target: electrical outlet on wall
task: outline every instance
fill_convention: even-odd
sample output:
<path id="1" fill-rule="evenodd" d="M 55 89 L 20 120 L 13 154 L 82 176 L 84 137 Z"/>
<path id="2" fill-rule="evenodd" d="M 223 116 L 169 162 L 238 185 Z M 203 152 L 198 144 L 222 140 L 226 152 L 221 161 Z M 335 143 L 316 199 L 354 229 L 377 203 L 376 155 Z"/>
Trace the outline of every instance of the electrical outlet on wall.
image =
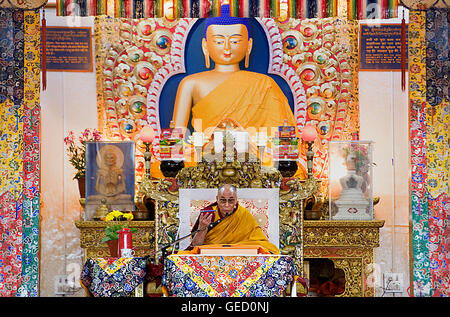
<path id="1" fill-rule="evenodd" d="M 74 286 L 69 279 L 67 275 L 56 275 L 54 278 L 54 283 L 55 295 L 73 295 L 74 293 Z"/>
<path id="2" fill-rule="evenodd" d="M 403 273 L 393 273 L 387 272 L 385 273 L 384 274 L 384 291 L 387 293 L 402 293 L 404 288 L 403 279 Z"/>

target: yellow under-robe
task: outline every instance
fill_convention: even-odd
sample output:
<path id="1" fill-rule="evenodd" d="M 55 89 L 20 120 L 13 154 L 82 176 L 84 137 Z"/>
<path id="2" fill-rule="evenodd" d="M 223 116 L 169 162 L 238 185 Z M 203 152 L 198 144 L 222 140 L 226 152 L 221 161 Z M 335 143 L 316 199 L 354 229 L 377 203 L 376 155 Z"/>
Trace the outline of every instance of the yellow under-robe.
<path id="1" fill-rule="evenodd" d="M 216 127 L 220 122 L 226 118 L 232 119 L 238 123 L 245 129 L 252 127 L 258 128 L 262 127 L 266 127 L 269 134 L 272 128 L 275 128 L 284 124 L 286 119 L 287 125 L 296 126 L 296 121 L 286 97 L 280 88 L 272 78 L 263 74 L 241 70 L 234 73 L 206 96 L 192 107 L 192 119 L 202 119 L 202 126 L 203 130 L 212 127 Z"/>
<path id="2" fill-rule="evenodd" d="M 215 245 L 219 244 L 242 245 L 255 245 L 263 247 L 264 249 L 273 254 L 280 254 L 279 249 L 267 239 L 253 215 L 245 208 L 239 205 L 235 212 L 230 216 L 226 218 L 216 226 L 209 230 L 205 238 L 203 245 Z M 210 207 L 215 210 L 214 217 L 214 222 L 221 218 L 216 206 Z"/>

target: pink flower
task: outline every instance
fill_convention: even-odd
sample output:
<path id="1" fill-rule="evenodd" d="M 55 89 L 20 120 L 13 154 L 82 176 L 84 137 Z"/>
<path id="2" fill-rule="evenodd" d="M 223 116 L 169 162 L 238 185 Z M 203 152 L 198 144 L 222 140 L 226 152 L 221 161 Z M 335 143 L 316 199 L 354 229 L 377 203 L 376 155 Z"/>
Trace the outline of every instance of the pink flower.
<path id="1" fill-rule="evenodd" d="M 69 161 L 72 165 L 77 171 L 74 178 L 79 178 L 85 176 L 85 141 L 101 141 L 101 136 L 96 129 L 91 129 L 86 128 L 78 138 L 76 138 L 72 130 L 68 134 L 64 139 L 64 142 L 66 146 L 66 150 L 69 157 Z"/>
<path id="2" fill-rule="evenodd" d="M 99 132 L 96 130 L 94 130 L 93 133 L 93 137 L 95 141 L 99 141 L 101 140 L 101 136 Z"/>
<path id="3" fill-rule="evenodd" d="M 90 130 L 89 129 L 85 129 L 83 133 L 82 132 L 82 136 L 86 139 L 88 139 L 90 134 Z"/>

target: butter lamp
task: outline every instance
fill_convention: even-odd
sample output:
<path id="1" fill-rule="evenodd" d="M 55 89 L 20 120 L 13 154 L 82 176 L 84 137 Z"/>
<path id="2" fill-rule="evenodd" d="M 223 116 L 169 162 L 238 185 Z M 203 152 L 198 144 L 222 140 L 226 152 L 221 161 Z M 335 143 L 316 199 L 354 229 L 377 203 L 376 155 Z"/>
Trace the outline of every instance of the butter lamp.
<path id="1" fill-rule="evenodd" d="M 302 135 L 302 140 L 306 142 L 314 142 L 318 135 L 317 132 L 316 128 L 313 125 L 309 124 L 303 128 Z"/>
<path id="2" fill-rule="evenodd" d="M 145 143 L 152 143 L 155 137 L 153 129 L 150 125 L 145 125 L 141 130 L 139 136 L 140 140 Z"/>
<path id="3" fill-rule="evenodd" d="M 150 125 L 145 125 L 141 130 L 139 134 L 140 139 L 144 144 L 146 148 L 145 149 L 144 155 L 145 165 L 145 169 L 146 177 L 150 178 L 151 157 L 150 146 L 154 140 L 155 137 L 153 129 Z"/>
<path id="4" fill-rule="evenodd" d="M 193 132 L 192 137 L 193 142 L 192 142 L 195 148 L 196 156 L 196 161 L 199 162 L 202 160 L 202 149 L 204 142 L 204 136 L 202 132 Z"/>
<path id="5" fill-rule="evenodd" d="M 266 132 L 258 132 L 260 133 L 256 133 L 256 138 L 259 155 L 260 161 L 261 166 L 263 166 L 264 154 L 266 146 L 268 141 L 268 137 Z"/>
<path id="6" fill-rule="evenodd" d="M 318 135 L 316 129 L 313 125 L 309 124 L 303 128 L 302 135 L 302 140 L 306 142 L 307 146 L 306 156 L 307 160 L 307 174 L 308 178 L 312 177 L 313 175 L 313 159 L 314 153 L 312 149 L 312 146 L 314 142 Z"/>

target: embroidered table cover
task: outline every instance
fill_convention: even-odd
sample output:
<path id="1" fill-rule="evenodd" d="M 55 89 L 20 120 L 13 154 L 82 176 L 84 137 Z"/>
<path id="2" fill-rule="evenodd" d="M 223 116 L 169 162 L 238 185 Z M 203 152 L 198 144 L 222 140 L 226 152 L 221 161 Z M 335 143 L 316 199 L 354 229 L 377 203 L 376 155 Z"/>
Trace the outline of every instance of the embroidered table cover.
<path id="1" fill-rule="evenodd" d="M 146 274 L 146 269 L 147 257 L 125 258 L 117 258 L 110 257 L 106 258 L 89 258 L 84 265 L 81 275 L 81 282 L 88 291 L 95 297 L 121 297 L 126 296 L 130 293 L 143 282 Z"/>
<path id="2" fill-rule="evenodd" d="M 282 296 L 287 287 L 292 284 L 295 274 L 295 266 L 293 260 L 289 256 L 279 255 L 233 256 L 178 255 L 170 255 L 165 259 L 163 282 L 169 294 L 176 297 L 271 297 Z"/>

